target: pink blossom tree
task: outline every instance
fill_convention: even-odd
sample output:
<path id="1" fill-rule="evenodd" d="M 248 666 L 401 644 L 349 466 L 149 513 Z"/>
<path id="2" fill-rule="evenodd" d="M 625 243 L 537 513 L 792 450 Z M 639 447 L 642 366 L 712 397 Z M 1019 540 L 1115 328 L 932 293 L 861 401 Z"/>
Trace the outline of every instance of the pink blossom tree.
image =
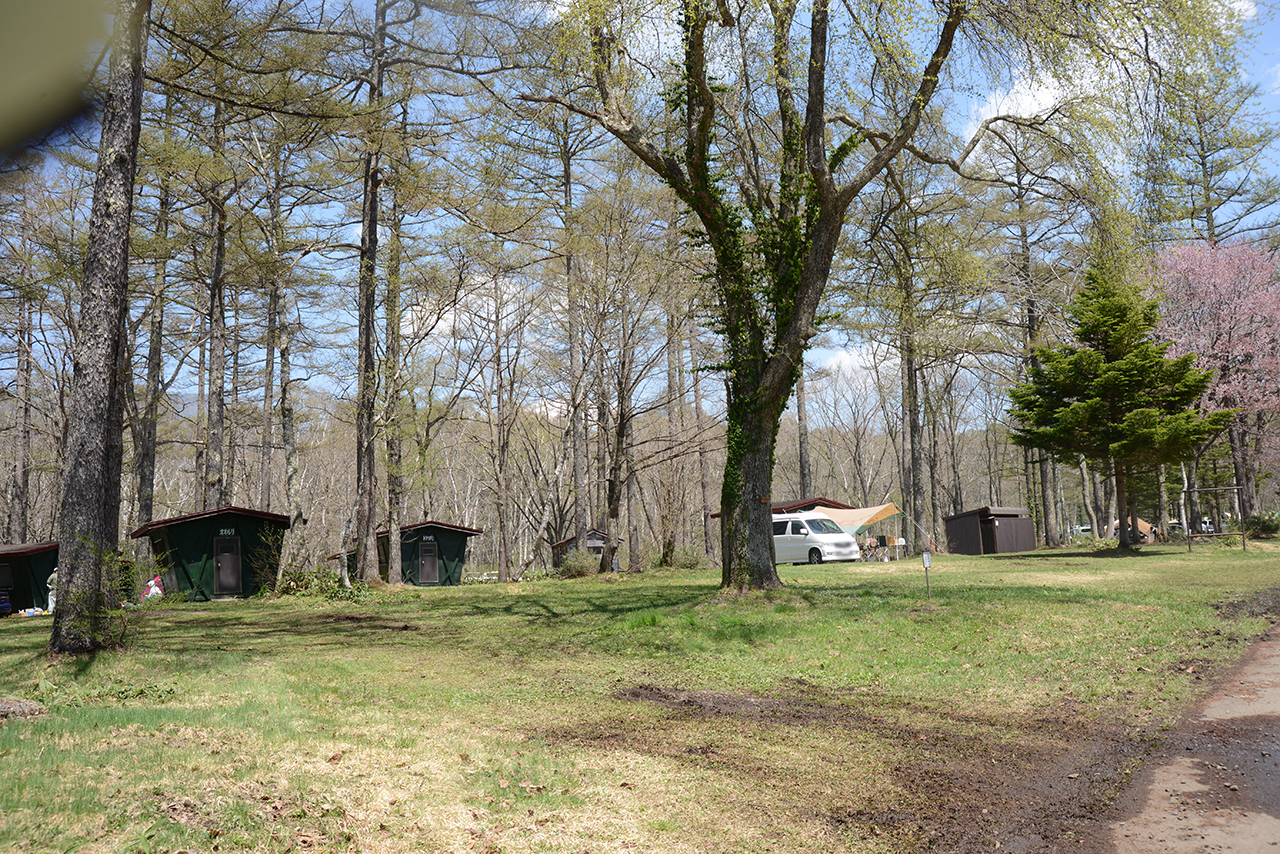
<path id="1" fill-rule="evenodd" d="M 1280 272 L 1275 255 L 1260 245 L 1243 241 L 1217 243 L 1207 241 L 1169 246 L 1157 258 L 1157 271 L 1163 291 L 1160 334 L 1172 342 L 1171 354 L 1196 352 L 1198 367 L 1210 369 L 1216 374 L 1205 401 L 1213 408 L 1238 410 L 1228 432 L 1236 481 L 1242 487 L 1240 513 L 1247 519 L 1256 505 L 1258 465 L 1268 426 L 1280 408 Z"/>

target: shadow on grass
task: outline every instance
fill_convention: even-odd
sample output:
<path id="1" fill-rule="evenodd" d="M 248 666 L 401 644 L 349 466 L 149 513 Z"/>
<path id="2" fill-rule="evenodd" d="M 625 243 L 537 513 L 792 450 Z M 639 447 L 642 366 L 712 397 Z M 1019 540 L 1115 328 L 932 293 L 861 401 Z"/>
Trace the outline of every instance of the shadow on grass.
<path id="1" fill-rule="evenodd" d="M 234 602 L 211 609 L 157 611 L 139 627 L 149 634 L 164 633 L 169 620 L 185 634 L 217 638 L 232 630 L 269 638 L 280 634 L 312 638 L 328 637 L 344 643 L 354 638 L 385 635 L 406 640 L 426 633 L 437 637 L 451 626 L 482 625 L 493 627 L 523 625 L 536 632 L 580 625 L 594 631 L 628 625 L 653 624 L 643 616 L 654 613 L 666 615 L 696 611 L 733 620 L 780 616 L 789 603 L 801 602 L 813 608 L 859 615 L 906 611 L 929 600 L 937 604 L 1021 600 L 1030 603 L 1084 604 L 1108 597 L 1099 590 L 1028 584 L 993 584 L 954 586 L 934 582 L 932 601 L 925 598 L 922 585 L 899 579 L 815 585 L 794 584 L 756 597 L 748 597 L 721 611 L 720 589 L 709 585 L 640 587 L 603 594 L 550 589 L 545 592 L 483 598 L 479 595 L 453 599 L 424 595 L 418 598 L 348 604 L 334 603 L 319 609 L 280 609 L 272 602 L 253 603 L 247 609 Z"/>
<path id="2" fill-rule="evenodd" d="M 375 595 L 360 603 L 307 600 L 256 600 L 147 609 L 134 612 L 124 652 L 177 651 L 196 669 L 220 660 L 276 660 L 349 651 L 344 660 L 365 651 L 382 655 L 400 648 L 408 655 L 429 655 L 439 652 L 519 661 L 575 653 L 634 656 L 696 653 L 780 642 L 814 620 L 842 625 L 873 618 L 949 622 L 980 609 L 1008 607 L 1016 612 L 1054 606 L 1085 606 L 1102 601 L 1131 601 L 1136 594 L 1086 587 L 1016 583 L 934 583 L 930 599 L 915 576 L 865 580 L 797 581 L 781 589 L 729 600 L 714 583 L 632 583 L 613 585 L 531 585 L 518 591 L 481 586 Z M 44 638 L 28 635 L 8 649 L 25 657 L 41 655 Z M 78 677 L 95 669 L 96 656 L 77 661 Z M 992 556 L 1003 561 L 1020 556 Z"/>
<path id="3" fill-rule="evenodd" d="M 1060 560 L 1065 557 L 1104 558 L 1129 558 L 1163 556 L 1163 553 L 1146 551 L 1146 547 L 1131 547 L 1125 550 L 1116 546 L 1102 549 L 1080 548 L 1065 548 L 1027 552 L 981 556 L 979 559 L 992 561 L 1053 560 Z"/>
<path id="4" fill-rule="evenodd" d="M 330 603 L 320 607 L 292 608 L 286 600 L 219 603 L 213 607 L 159 609 L 138 617 L 132 636 L 146 638 L 146 645 L 162 648 L 202 645 L 209 651 L 249 652 L 269 656 L 287 651 L 402 644 L 500 649 L 518 647 L 522 637 L 546 643 L 586 643 L 643 612 L 675 612 L 702 604 L 715 596 L 716 587 L 692 584 L 594 592 L 557 589 L 516 595 L 475 593 L 471 588 L 463 595 L 436 595 L 398 596 L 358 603 Z"/>

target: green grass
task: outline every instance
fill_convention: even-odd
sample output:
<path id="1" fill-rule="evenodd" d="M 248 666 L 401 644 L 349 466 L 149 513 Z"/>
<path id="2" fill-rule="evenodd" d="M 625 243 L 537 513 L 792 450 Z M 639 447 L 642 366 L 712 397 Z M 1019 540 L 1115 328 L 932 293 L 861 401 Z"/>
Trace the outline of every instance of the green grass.
<path id="1" fill-rule="evenodd" d="M 0 724 L 0 850 L 137 852 L 182 851 L 909 851 L 925 846 L 938 821 L 939 785 L 982 786 L 982 763 L 1000 763 L 991 776 L 1036 775 L 1100 725 L 1147 737 L 1172 723 L 1268 624 L 1263 617 L 1222 618 L 1213 606 L 1280 586 L 1280 551 L 1186 551 L 1153 547 L 1130 559 L 1079 551 L 986 558 L 934 557 L 928 600 L 920 562 L 782 567 L 786 589 L 738 598 L 721 593 L 711 573 L 653 572 L 644 575 L 379 593 L 357 603 L 301 598 L 208 604 L 163 604 L 131 613 L 126 648 L 76 660 L 46 657 L 49 617 L 0 621 L 0 694 L 39 700 L 50 714 Z"/>

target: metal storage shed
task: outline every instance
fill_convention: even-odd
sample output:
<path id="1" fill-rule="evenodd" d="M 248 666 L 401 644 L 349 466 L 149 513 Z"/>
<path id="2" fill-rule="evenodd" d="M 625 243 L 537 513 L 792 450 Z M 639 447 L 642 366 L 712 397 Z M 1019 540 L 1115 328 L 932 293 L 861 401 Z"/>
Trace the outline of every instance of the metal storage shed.
<path id="1" fill-rule="evenodd" d="M 0 589 L 8 590 L 14 611 L 31 608 L 48 609 L 48 579 L 57 567 L 59 542 L 47 542 L 38 544 L 0 545 Z"/>
<path id="2" fill-rule="evenodd" d="M 254 596 L 273 582 L 279 566 L 283 534 L 290 526 L 289 516 L 231 506 L 146 523 L 131 533 L 132 538 L 149 537 L 155 557 L 165 571 L 163 584 L 166 592 L 175 590 L 189 593 L 195 600 Z"/>
<path id="3" fill-rule="evenodd" d="M 1036 546 L 1034 524 L 1027 508 L 1015 507 L 983 507 L 944 518 L 948 549 L 951 553 L 971 555 L 1000 554 L 1035 550 Z"/>

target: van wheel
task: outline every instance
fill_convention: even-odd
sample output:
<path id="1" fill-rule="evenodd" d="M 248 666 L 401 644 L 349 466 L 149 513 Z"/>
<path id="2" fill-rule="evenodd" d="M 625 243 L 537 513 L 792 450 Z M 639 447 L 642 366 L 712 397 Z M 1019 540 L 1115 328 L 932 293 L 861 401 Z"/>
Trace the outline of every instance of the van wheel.
<path id="1" fill-rule="evenodd" d="M 821 553 L 817 548 L 812 548 L 809 553 L 808 560 L 809 564 L 821 564 L 823 561 Z"/>

